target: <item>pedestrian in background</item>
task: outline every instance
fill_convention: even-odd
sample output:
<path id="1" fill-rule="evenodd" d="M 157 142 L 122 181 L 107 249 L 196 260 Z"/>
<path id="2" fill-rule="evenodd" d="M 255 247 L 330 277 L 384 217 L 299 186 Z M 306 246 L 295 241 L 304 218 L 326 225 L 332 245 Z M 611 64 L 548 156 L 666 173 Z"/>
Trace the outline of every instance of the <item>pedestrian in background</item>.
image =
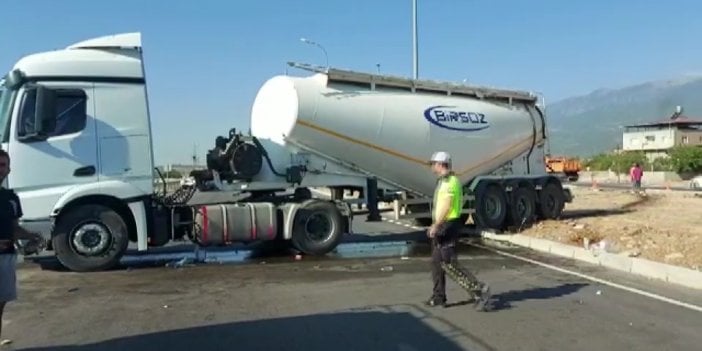
<path id="1" fill-rule="evenodd" d="M 643 170 L 642 169 L 638 163 L 634 163 L 631 168 L 630 171 L 630 179 L 632 183 L 633 190 L 637 192 L 641 191 L 641 182 L 643 174 Z"/>

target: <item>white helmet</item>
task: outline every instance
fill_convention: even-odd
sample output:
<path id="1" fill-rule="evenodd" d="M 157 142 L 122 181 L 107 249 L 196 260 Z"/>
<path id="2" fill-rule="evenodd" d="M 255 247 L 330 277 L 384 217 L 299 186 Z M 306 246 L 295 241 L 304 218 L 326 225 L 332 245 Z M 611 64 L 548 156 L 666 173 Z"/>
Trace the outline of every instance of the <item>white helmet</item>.
<path id="1" fill-rule="evenodd" d="M 437 162 L 442 163 L 451 164 L 451 157 L 449 153 L 443 151 L 439 151 L 434 153 L 431 157 L 430 162 Z"/>

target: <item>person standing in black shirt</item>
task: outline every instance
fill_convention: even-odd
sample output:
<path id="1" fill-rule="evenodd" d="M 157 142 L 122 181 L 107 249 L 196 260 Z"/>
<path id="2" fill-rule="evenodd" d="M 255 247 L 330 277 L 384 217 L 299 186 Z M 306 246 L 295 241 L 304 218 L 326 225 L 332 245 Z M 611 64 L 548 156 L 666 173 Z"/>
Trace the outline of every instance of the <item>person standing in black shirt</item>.
<path id="1" fill-rule="evenodd" d="M 0 188 L 0 337 L 2 334 L 2 317 L 5 304 L 17 298 L 16 269 L 17 255 L 14 243 L 18 240 L 27 240 L 41 242 L 42 238 L 39 234 L 31 233 L 27 231 L 19 225 L 18 221 L 23 214 L 19 197 L 12 189 Z M 0 149 L 0 183 L 3 183 L 10 171 L 10 158 L 6 151 Z M 0 338 L 0 344 L 6 344 L 10 340 L 4 340 Z"/>

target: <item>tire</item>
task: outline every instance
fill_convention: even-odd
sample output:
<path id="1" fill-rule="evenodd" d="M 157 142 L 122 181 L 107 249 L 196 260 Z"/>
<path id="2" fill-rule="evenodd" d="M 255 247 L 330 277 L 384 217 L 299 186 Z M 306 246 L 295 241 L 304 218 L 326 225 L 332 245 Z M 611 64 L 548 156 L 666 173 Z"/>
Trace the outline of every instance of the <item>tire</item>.
<path id="1" fill-rule="evenodd" d="M 539 194 L 539 202 L 537 206 L 537 215 L 539 219 L 556 219 L 560 217 L 565 204 L 565 200 L 562 188 L 557 183 L 549 182 L 542 189 Z"/>
<path id="2" fill-rule="evenodd" d="M 507 205 L 507 198 L 504 190 L 502 186 L 496 183 L 485 183 L 478 186 L 475 194 L 476 202 L 475 215 L 474 215 L 477 228 L 488 228 L 498 230 L 503 230 L 508 210 Z"/>
<path id="3" fill-rule="evenodd" d="M 510 196 L 509 211 L 509 217 L 508 219 L 509 225 L 519 228 L 528 227 L 532 225 L 535 219 L 537 208 L 537 194 L 533 186 L 525 184 L 526 185 L 521 185 L 515 186 Z"/>
<path id="4" fill-rule="evenodd" d="M 297 210 L 293 223 L 292 243 L 294 247 L 305 254 L 319 256 L 324 255 L 335 249 L 342 239 L 344 226 L 342 216 L 336 205 L 329 201 L 317 201 L 308 202 L 301 208 Z"/>
<path id="5" fill-rule="evenodd" d="M 60 264 L 73 271 L 82 272 L 106 270 L 115 266 L 126 251 L 129 243 L 127 226 L 124 219 L 115 211 L 108 207 L 101 205 L 83 205 L 72 209 L 59 218 L 52 241 L 53 247 Z M 87 236 L 81 241 L 76 235 L 81 232 Z M 93 245 L 92 252 L 86 252 Z M 95 239 L 99 241 L 95 245 Z"/>

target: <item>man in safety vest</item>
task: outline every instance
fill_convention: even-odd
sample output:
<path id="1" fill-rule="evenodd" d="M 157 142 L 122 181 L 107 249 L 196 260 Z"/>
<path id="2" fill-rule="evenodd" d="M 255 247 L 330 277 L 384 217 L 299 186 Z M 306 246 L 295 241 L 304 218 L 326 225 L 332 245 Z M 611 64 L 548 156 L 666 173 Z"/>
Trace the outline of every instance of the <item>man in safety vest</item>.
<path id="1" fill-rule="evenodd" d="M 434 193 L 432 210 L 433 222 L 427 233 L 432 243 L 432 266 L 433 296 L 425 303 L 430 306 L 446 306 L 445 277 L 446 273 L 460 285 L 470 293 L 475 302 L 486 302 L 488 290 L 487 285 L 478 281 L 476 277 L 458 264 L 455 247 L 462 227 L 461 214 L 463 206 L 463 188 L 459 179 L 451 170 L 451 156 L 445 152 L 435 152 L 430 159 L 432 170 L 438 177 L 437 185 Z"/>

